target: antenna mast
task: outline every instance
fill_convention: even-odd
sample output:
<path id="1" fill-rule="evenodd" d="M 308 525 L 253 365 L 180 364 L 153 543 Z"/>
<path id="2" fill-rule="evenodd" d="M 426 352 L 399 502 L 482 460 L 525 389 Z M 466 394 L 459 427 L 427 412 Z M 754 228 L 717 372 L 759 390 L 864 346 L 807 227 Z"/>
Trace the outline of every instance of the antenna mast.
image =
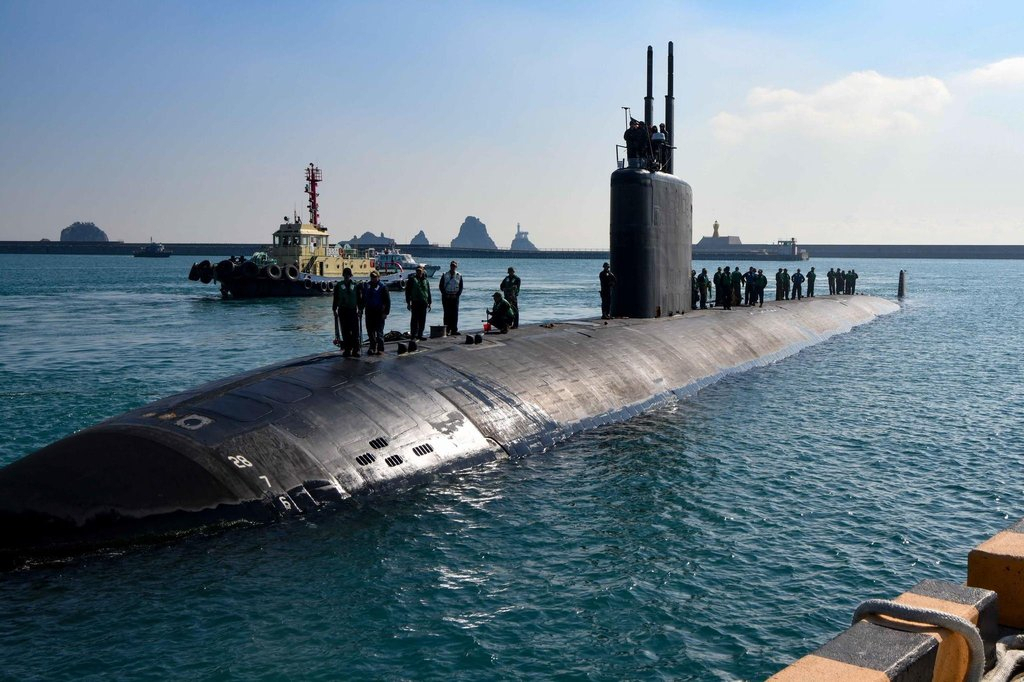
<path id="1" fill-rule="evenodd" d="M 305 192 L 309 195 L 308 205 L 310 216 L 310 221 L 312 225 L 319 227 L 318 199 L 317 184 L 322 181 L 322 171 L 311 162 L 306 169 L 306 183 Z"/>

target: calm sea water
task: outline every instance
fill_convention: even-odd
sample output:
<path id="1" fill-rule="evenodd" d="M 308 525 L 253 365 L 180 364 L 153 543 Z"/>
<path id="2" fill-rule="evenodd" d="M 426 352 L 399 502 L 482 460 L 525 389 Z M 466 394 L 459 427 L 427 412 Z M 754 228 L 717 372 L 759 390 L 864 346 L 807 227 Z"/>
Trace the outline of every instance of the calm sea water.
<path id="1" fill-rule="evenodd" d="M 860 599 L 894 596 L 924 577 L 963 580 L 968 549 L 1024 514 L 1021 426 L 1024 415 L 1024 323 L 1015 285 L 1024 275 L 1021 261 L 813 260 L 819 272 L 852 265 L 862 274 L 857 290 L 891 297 L 900 268 L 909 269 L 911 294 L 900 311 L 773 365 L 729 378 L 686 400 L 576 438 L 545 454 L 439 478 L 399 499 L 382 499 L 366 507 L 0 575 L 0 677 L 7 679 L 535 679 L 762 679 L 844 629 Z M 0 463 L 8 463 L 82 427 L 198 383 L 291 357 L 331 350 L 332 327 L 328 300 L 222 301 L 214 288 L 185 280 L 192 258 L 0 256 Z M 598 314 L 597 261 L 522 261 L 515 264 L 523 279 L 522 322 Z M 508 263 L 465 259 L 463 320 L 478 320 Z M 399 305 L 388 328 L 407 328 L 407 315 Z"/>

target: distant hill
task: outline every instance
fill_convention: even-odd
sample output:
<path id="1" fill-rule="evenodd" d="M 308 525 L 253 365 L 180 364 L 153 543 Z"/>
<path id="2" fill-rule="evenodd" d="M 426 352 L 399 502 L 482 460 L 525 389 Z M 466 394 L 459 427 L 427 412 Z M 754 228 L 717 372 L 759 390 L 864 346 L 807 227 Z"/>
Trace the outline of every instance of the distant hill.
<path id="1" fill-rule="evenodd" d="M 387 248 L 394 247 L 396 243 L 394 239 L 385 236 L 383 232 L 378 236 L 369 231 L 365 231 L 362 236 L 355 236 L 346 243 L 358 248 Z"/>
<path id="2" fill-rule="evenodd" d="M 109 242 L 108 237 L 104 231 L 91 222 L 75 222 L 70 225 L 61 231 L 60 242 Z"/>
<path id="3" fill-rule="evenodd" d="M 496 245 L 487 232 L 486 226 L 477 218 L 473 216 L 467 216 L 460 228 L 459 233 L 456 238 L 452 240 L 451 247 L 456 248 L 476 248 L 497 249 Z"/>
<path id="4" fill-rule="evenodd" d="M 410 242 L 411 245 L 420 246 L 429 246 L 430 243 L 426 236 L 424 231 L 420 230 L 412 239 Z"/>

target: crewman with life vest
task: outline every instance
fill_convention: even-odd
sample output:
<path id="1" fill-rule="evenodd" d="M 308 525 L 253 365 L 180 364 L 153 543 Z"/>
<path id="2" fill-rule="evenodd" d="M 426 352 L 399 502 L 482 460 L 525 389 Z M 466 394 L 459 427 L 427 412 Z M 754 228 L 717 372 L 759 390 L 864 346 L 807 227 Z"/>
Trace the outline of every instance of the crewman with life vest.
<path id="1" fill-rule="evenodd" d="M 812 266 L 806 276 L 807 282 L 807 297 L 814 297 L 814 285 L 816 277 L 815 268 Z"/>
<path id="2" fill-rule="evenodd" d="M 500 292 L 493 293 L 493 309 L 487 311 L 489 317 L 488 322 L 492 327 L 497 328 L 503 334 L 507 333 L 515 318 L 515 311 L 513 306 L 504 298 Z"/>
<path id="3" fill-rule="evenodd" d="M 360 357 L 360 341 L 358 329 L 359 312 L 361 308 L 361 287 L 352 281 L 352 269 L 346 266 L 343 271 L 343 280 L 336 285 L 333 294 L 333 311 L 339 323 L 341 338 L 334 341 L 342 348 L 342 357 Z"/>
<path id="4" fill-rule="evenodd" d="M 513 308 L 515 312 L 515 316 L 511 329 L 517 329 L 519 325 L 519 310 L 518 297 L 521 285 L 521 279 L 516 275 L 513 267 L 509 267 L 507 271 L 508 275 L 503 279 L 499 287 L 505 299 Z"/>
<path id="5" fill-rule="evenodd" d="M 383 337 L 385 321 L 390 312 L 390 295 L 385 285 L 380 282 L 378 271 L 371 271 L 370 276 L 370 281 L 362 285 L 362 304 L 365 314 L 365 321 L 369 344 L 368 355 L 378 355 L 384 352 L 384 344 Z"/>
<path id="6" fill-rule="evenodd" d="M 423 265 L 418 265 L 414 275 L 407 280 L 405 291 L 407 307 L 411 312 L 410 329 L 410 337 L 415 340 L 425 340 L 424 332 L 426 324 L 426 314 L 430 310 L 432 302 L 430 283 L 426 277 Z"/>
<path id="7" fill-rule="evenodd" d="M 463 278 L 457 271 L 458 263 L 453 259 L 450 263 L 450 270 L 442 274 L 439 283 L 439 289 L 442 297 L 444 324 L 449 335 L 455 335 L 459 333 L 458 327 L 459 305 L 460 298 L 463 291 Z"/>

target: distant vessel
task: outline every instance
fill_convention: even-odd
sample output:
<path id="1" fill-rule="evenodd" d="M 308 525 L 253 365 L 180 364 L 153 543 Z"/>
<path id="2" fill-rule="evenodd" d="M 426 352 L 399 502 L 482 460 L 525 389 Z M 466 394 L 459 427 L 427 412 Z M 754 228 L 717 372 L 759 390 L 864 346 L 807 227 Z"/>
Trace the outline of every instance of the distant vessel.
<path id="1" fill-rule="evenodd" d="M 410 254 L 403 252 L 396 248 L 390 248 L 375 254 L 375 259 L 379 273 L 383 276 L 403 273 L 407 276 L 415 272 L 418 267 L 423 267 L 427 278 L 431 278 L 440 269 L 440 265 L 433 265 L 417 262 Z"/>
<path id="2" fill-rule="evenodd" d="M 166 250 L 162 243 L 154 243 L 151 237 L 150 243 L 133 252 L 133 257 L 154 258 L 165 258 L 173 255 L 173 251 Z"/>
<path id="3" fill-rule="evenodd" d="M 328 230 L 319 221 L 317 184 L 322 181 L 322 171 L 311 163 L 306 169 L 306 192 L 309 198 L 310 223 L 303 223 L 296 214 L 290 221 L 287 216 L 273 236 L 273 243 L 263 252 L 256 252 L 250 257 L 233 257 L 214 264 L 207 260 L 192 265 L 188 278 L 206 284 L 217 280 L 224 298 L 248 298 L 318 296 L 332 293 L 336 283 L 342 281 L 344 268 L 351 268 L 354 280 L 365 280 L 377 267 L 374 251 L 361 252 L 343 245 L 330 245 Z M 401 289 L 405 284 L 401 271 L 390 274 L 382 273 L 381 280 L 392 289 Z"/>
<path id="4" fill-rule="evenodd" d="M 738 236 L 719 236 L 719 224 L 716 220 L 713 225 L 713 235 L 703 237 L 693 248 L 693 258 L 700 260 L 722 259 L 729 260 L 737 258 L 748 260 L 795 261 L 806 260 L 810 257 L 806 250 L 798 248 L 795 238 L 779 240 L 774 244 L 754 244 L 744 245 Z"/>

